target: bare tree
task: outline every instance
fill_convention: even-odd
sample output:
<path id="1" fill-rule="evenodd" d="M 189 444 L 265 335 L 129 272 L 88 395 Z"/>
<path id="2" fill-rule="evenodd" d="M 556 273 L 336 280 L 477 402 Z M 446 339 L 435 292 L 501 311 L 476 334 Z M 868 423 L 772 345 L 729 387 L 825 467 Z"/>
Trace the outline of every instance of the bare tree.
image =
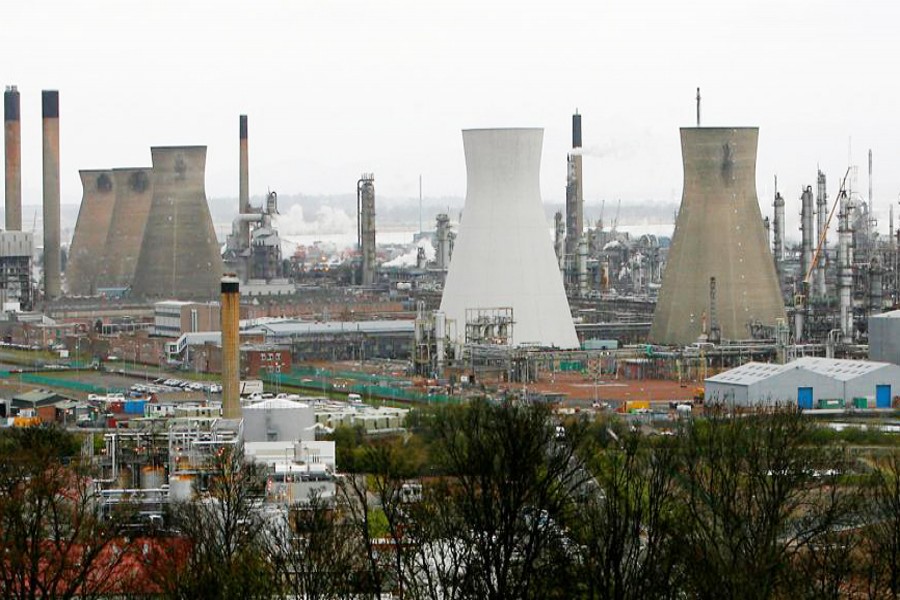
<path id="1" fill-rule="evenodd" d="M 574 493 L 584 484 L 587 474 L 576 454 L 573 439 L 561 439 L 546 406 L 510 403 L 495 404 L 479 401 L 465 407 L 447 410 L 435 423 L 437 461 L 448 477 L 443 500 L 438 510 L 445 511 L 439 522 L 455 528 L 439 535 L 446 549 L 461 547 L 468 549 L 456 557 L 466 561 L 451 570 L 458 593 L 463 597 L 478 597 L 492 600 L 530 598 L 569 597 L 573 558 L 567 543 L 566 524 L 573 512 Z"/>
<path id="2" fill-rule="evenodd" d="M 581 563 L 580 576 L 586 598 L 625 600 L 647 598 L 678 598 L 682 572 L 674 538 L 678 516 L 678 500 L 674 475 L 676 454 L 670 443 L 652 443 L 635 434 L 629 435 L 605 448 L 590 447 L 591 467 L 596 477 L 597 489 L 581 502 L 580 517 L 573 528 L 580 550 Z"/>
<path id="3" fill-rule="evenodd" d="M 0 577 L 0 597 L 20 599 L 49 598 L 87 598 L 122 592 L 119 567 L 131 544 L 122 534 L 127 515 L 114 514 L 106 517 L 101 515 L 90 475 L 89 465 L 81 463 L 77 457 L 79 443 L 69 434 L 53 428 L 28 428 L 3 431 L 0 435 Z"/>
<path id="4" fill-rule="evenodd" d="M 875 468 L 867 496 L 867 506 L 865 512 L 865 534 L 862 542 L 863 566 L 868 586 L 868 596 L 873 599 L 888 598 L 895 599 L 900 597 L 900 451 L 892 449 L 888 456 L 874 460 Z"/>
<path id="5" fill-rule="evenodd" d="M 269 598 L 279 588 L 267 552 L 268 544 L 265 538 L 269 528 L 259 505 L 264 483 L 255 465 L 246 463 L 239 448 L 224 446 L 214 458 L 209 470 L 208 490 L 198 498 L 171 506 L 170 521 L 178 536 L 186 542 L 186 551 L 178 553 L 160 552 L 153 558 L 155 580 L 168 598 Z"/>
<path id="6" fill-rule="evenodd" d="M 780 411 L 772 415 L 746 416 L 713 415 L 708 421 L 696 421 L 685 431 L 679 478 L 684 505 L 684 520 L 680 542 L 686 554 L 687 590 L 698 598 L 772 598 L 781 588 L 789 586 L 796 557 L 814 541 L 841 526 L 846 517 L 846 506 L 838 486 L 840 460 L 806 444 L 812 425 L 797 411 Z"/>
<path id="7" fill-rule="evenodd" d="M 309 600 L 333 600 L 355 598 L 359 589 L 359 573 L 366 566 L 361 562 L 362 547 L 354 525 L 347 520 L 342 506 L 314 491 L 306 501 L 290 508 L 286 521 L 274 527 L 271 532 L 272 550 L 270 554 L 278 579 L 285 583 L 284 590 L 288 597 Z"/>

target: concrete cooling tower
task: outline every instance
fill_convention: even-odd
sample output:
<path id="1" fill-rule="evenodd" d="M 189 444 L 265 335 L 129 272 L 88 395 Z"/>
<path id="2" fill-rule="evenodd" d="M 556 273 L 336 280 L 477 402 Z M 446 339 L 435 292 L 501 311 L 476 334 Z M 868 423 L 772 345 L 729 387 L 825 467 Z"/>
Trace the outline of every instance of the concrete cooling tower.
<path id="1" fill-rule="evenodd" d="M 488 312 L 511 307 L 513 324 L 510 344 L 515 345 L 529 343 L 575 349 L 579 345 L 544 213 L 540 193 L 539 175 L 543 129 L 524 129 L 463 130 L 467 175 L 467 191 L 463 216 L 443 292 L 441 308 L 447 319 L 454 321 L 458 341 L 465 340 L 467 313 L 471 320 L 480 311 Z"/>
<path id="2" fill-rule="evenodd" d="M 755 184 L 758 128 L 698 128 L 681 128 L 684 179 L 682 200 L 662 285 L 650 333 L 650 340 L 655 343 L 682 345 L 696 342 L 703 332 L 718 329 L 722 339 L 746 339 L 750 337 L 749 323 L 757 321 L 769 326 L 786 317 L 772 255 L 768 249 Z"/>
<path id="3" fill-rule="evenodd" d="M 112 170 L 80 170 L 80 174 L 83 190 L 83 194 L 72 242 L 68 256 L 66 275 L 69 293 L 73 295 L 91 295 L 96 293 L 96 285 L 99 272 L 103 265 L 107 238 L 116 196 Z"/>
<path id="4" fill-rule="evenodd" d="M 184 147 L 152 147 L 152 200 L 139 255 L 132 292 L 137 298 L 216 299 L 223 268 L 219 248 L 205 194 L 205 170 L 206 146 L 188 146 Z"/>
<path id="5" fill-rule="evenodd" d="M 146 225 L 152 201 L 152 170 L 148 168 L 122 168 L 113 170 L 112 174 L 115 192 L 115 202 L 112 212 L 104 254 L 104 264 L 98 280 L 98 287 L 107 288 L 126 288 L 132 285 Z"/>

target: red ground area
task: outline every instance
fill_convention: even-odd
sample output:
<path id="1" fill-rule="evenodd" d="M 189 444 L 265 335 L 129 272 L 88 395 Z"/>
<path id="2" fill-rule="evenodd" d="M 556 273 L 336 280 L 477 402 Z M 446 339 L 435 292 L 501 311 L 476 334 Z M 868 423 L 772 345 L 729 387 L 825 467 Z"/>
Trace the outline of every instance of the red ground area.
<path id="1" fill-rule="evenodd" d="M 570 400 L 603 401 L 647 400 L 652 402 L 689 401 L 693 399 L 696 389 L 703 386 L 698 382 L 685 382 L 680 385 L 677 381 L 665 380 L 631 380 L 607 378 L 600 378 L 595 386 L 593 379 L 580 374 L 557 374 L 551 379 L 545 379 L 536 384 L 529 384 L 528 388 L 544 392 L 565 393 Z"/>

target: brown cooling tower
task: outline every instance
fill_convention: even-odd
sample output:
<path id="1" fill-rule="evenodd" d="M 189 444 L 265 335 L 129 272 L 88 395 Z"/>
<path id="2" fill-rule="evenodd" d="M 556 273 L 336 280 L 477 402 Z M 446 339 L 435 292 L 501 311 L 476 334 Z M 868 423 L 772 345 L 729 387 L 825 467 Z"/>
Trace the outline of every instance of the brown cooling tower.
<path id="1" fill-rule="evenodd" d="M 223 417 L 227 419 L 240 419 L 242 415 L 240 402 L 239 335 L 240 301 L 239 281 L 235 276 L 226 276 L 221 278 L 221 299 L 222 373 Z"/>
<path id="2" fill-rule="evenodd" d="M 757 196 L 755 175 L 759 128 L 681 128 L 681 137 L 684 174 L 683 195 L 663 281 L 650 333 L 650 340 L 655 343 L 684 345 L 696 342 L 714 313 L 723 338 L 733 340 L 750 338 L 749 324 L 756 321 L 769 326 L 786 316 L 772 257 L 768 249 Z M 716 283 L 715 294 L 710 294 L 710 280 L 714 276 Z M 711 306 L 711 295 L 715 300 L 715 306 Z"/>
<path id="3" fill-rule="evenodd" d="M 115 198 L 104 253 L 104 266 L 98 278 L 98 288 L 126 288 L 132 285 L 152 199 L 152 168 L 122 168 L 112 170 Z"/>
<path id="4" fill-rule="evenodd" d="M 83 190 L 83 194 L 72 242 L 69 252 L 66 273 L 69 295 L 91 295 L 96 293 L 98 274 L 105 260 L 106 241 L 116 196 L 114 186 L 113 174 L 111 170 L 79 170 Z"/>
<path id="5" fill-rule="evenodd" d="M 151 149 L 153 170 L 152 184 L 153 194 L 136 269 L 132 292 L 137 298 L 174 298 L 186 300 L 210 300 L 216 298 L 223 268 L 218 244 L 205 194 L 205 170 L 206 146 L 186 146 L 182 147 L 155 147 Z"/>
<path id="6" fill-rule="evenodd" d="M 58 91 L 46 91 L 42 91 L 43 169 L 43 232 L 44 254 L 44 296 L 48 301 L 59 297 L 61 293 L 60 215 L 60 175 L 59 142 L 59 98 Z"/>
<path id="7" fill-rule="evenodd" d="M 20 119 L 20 98 L 18 90 L 13 86 L 6 89 L 4 96 L 5 175 L 5 228 L 9 231 L 21 231 L 21 142 Z"/>

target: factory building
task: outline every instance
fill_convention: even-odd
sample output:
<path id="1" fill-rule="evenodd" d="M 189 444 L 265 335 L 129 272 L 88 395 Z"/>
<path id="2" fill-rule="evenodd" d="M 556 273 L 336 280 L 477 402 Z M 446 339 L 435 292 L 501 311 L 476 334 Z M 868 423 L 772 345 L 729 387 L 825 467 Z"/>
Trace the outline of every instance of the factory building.
<path id="1" fill-rule="evenodd" d="M 216 298 L 223 267 L 222 260 L 205 193 L 206 146 L 151 147 L 153 192 L 152 202 L 143 237 L 132 290 L 135 296 L 145 298 L 177 298 L 183 300 L 206 300 Z"/>
<path id="2" fill-rule="evenodd" d="M 25 311 L 31 310 L 33 302 L 32 265 L 33 245 L 33 234 L 29 232 L 15 231 L 1 231 L 0 236 L 0 311 L 8 310 Z"/>
<path id="3" fill-rule="evenodd" d="M 869 360 L 887 362 L 900 366 L 900 309 L 870 317 L 868 323 L 869 347 Z"/>
<path id="4" fill-rule="evenodd" d="M 705 379 L 705 400 L 707 404 L 721 404 L 731 407 L 747 408 L 792 405 L 804 409 L 848 407 L 890 409 L 895 396 L 900 394 L 900 366 L 883 362 L 804 357 L 783 365 L 752 362 Z"/>
<path id="5" fill-rule="evenodd" d="M 83 296 L 95 294 L 99 275 L 104 263 L 107 239 L 116 201 L 115 181 L 111 170 L 80 170 L 79 174 L 82 182 L 83 193 L 73 238 L 69 251 L 66 272 L 66 280 L 69 294 Z"/>
<path id="6" fill-rule="evenodd" d="M 686 345 L 705 339 L 739 340 L 752 338 L 751 330 L 758 325 L 773 330 L 779 319 L 786 320 L 786 315 L 772 255 L 768 248 L 756 191 L 757 128 L 696 128 L 681 128 L 681 137 L 684 173 L 683 194 L 666 268 L 650 332 L 650 340 L 656 343 Z"/>
<path id="7" fill-rule="evenodd" d="M 504 345 L 535 344 L 548 347 L 577 348 L 578 341 L 552 242 L 548 236 L 541 198 L 539 178 L 543 130 L 537 128 L 483 129 L 463 131 L 467 176 L 467 190 L 464 213 L 439 308 L 448 320 L 448 335 L 455 343 L 491 343 L 495 340 Z M 477 339 L 468 338 L 470 333 L 477 333 Z"/>
<path id="8" fill-rule="evenodd" d="M 226 270 L 234 273 L 241 283 L 241 294 L 245 296 L 259 296 L 291 294 L 295 291 L 294 286 L 286 277 L 282 259 L 281 242 L 279 235 L 273 224 L 273 219 L 278 213 L 276 192 L 269 191 L 263 206 L 257 207 L 250 205 L 249 184 L 248 132 L 248 119 L 246 115 L 239 115 L 239 200 L 238 213 L 232 224 L 232 232 L 227 237 L 223 259 Z"/>
<path id="9" fill-rule="evenodd" d="M 220 331 L 220 302 L 194 302 L 171 300 L 154 303 L 154 322 L 153 333 L 158 336 L 177 338 L 187 333 Z"/>

